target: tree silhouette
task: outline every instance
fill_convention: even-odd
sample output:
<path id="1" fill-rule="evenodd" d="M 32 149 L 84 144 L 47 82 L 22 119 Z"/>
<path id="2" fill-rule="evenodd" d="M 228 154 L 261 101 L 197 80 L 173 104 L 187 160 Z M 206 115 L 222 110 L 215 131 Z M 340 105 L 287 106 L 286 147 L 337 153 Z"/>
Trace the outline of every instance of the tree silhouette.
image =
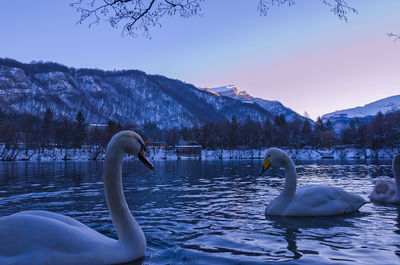
<path id="1" fill-rule="evenodd" d="M 391 39 L 392 37 L 394 41 L 400 40 L 400 35 L 398 34 L 390 33 L 387 34 Z"/>
<path id="2" fill-rule="evenodd" d="M 235 115 L 232 116 L 232 120 L 229 124 L 228 122 L 228 129 L 227 127 L 228 132 L 228 136 L 227 147 L 232 148 L 238 145 L 239 135 L 239 124 Z"/>
<path id="3" fill-rule="evenodd" d="M 52 127 L 51 129 L 53 118 L 53 112 L 48 108 L 47 108 L 42 121 L 41 128 L 41 141 L 43 146 L 48 146 L 49 144 L 49 139 L 51 135 L 52 131 Z"/>
<path id="4" fill-rule="evenodd" d="M 70 6 L 75 8 L 80 15 L 78 23 L 82 23 L 88 20 L 89 27 L 100 22 L 103 19 L 107 20 L 113 28 L 117 28 L 121 23 L 123 26 L 123 34 L 136 37 L 140 31 L 145 37 L 150 37 L 149 30 L 150 27 L 161 26 L 160 19 L 165 16 L 173 16 L 177 15 L 184 18 L 189 18 L 195 16 L 201 15 L 201 7 L 203 0 L 75 0 L 70 2 Z M 352 13 L 356 14 L 357 10 L 347 4 L 347 0 L 320 0 L 320 2 L 329 8 L 332 13 L 342 20 L 347 21 L 348 15 Z M 272 7 L 277 6 L 286 5 L 291 6 L 295 4 L 296 0 L 259 0 L 257 8 L 261 15 L 267 15 Z"/>
<path id="5" fill-rule="evenodd" d="M 384 141 L 385 132 L 384 125 L 384 117 L 382 113 L 383 112 L 378 112 L 378 113 L 375 118 L 370 124 L 370 130 L 371 148 L 375 150 L 377 150 L 383 147 Z"/>
<path id="6" fill-rule="evenodd" d="M 113 135 L 122 130 L 122 126 L 121 126 L 120 122 L 117 122 L 113 120 L 108 120 L 107 125 L 107 141 L 109 141 Z"/>
<path id="7" fill-rule="evenodd" d="M 349 126 L 344 128 L 342 131 L 341 138 L 342 143 L 345 145 L 355 145 L 357 142 L 357 133 L 356 122 L 355 120 L 351 120 Z"/>
<path id="8" fill-rule="evenodd" d="M 347 16 L 351 13 L 357 14 L 358 12 L 356 9 L 348 5 L 346 0 L 319 0 L 331 10 L 329 11 L 336 15 L 339 19 L 347 21 Z M 267 15 L 271 7 L 276 6 L 286 5 L 290 6 L 295 5 L 296 1 L 294 0 L 260 0 L 258 4 L 258 9 L 262 15 Z"/>
<path id="9" fill-rule="evenodd" d="M 75 128 L 74 133 L 75 133 L 74 138 L 74 143 L 75 147 L 80 148 L 84 142 L 86 138 L 87 132 L 87 127 L 86 125 L 84 116 L 81 110 L 80 110 L 77 115 L 75 124 Z"/>
<path id="10" fill-rule="evenodd" d="M 131 36 L 136 37 L 138 32 L 142 31 L 146 37 L 150 37 L 149 32 L 149 27 L 160 26 L 159 20 L 165 16 L 171 16 L 178 15 L 184 18 L 188 18 L 194 16 L 199 15 L 201 10 L 200 4 L 204 0 L 118 0 L 79 0 L 71 2 L 70 6 L 75 7 L 80 14 L 79 24 L 90 19 L 89 25 L 98 24 L 101 19 L 107 19 L 112 27 L 117 28 L 119 24 L 123 24 L 123 33 Z"/>
<path id="11" fill-rule="evenodd" d="M 73 134 L 72 136 L 73 129 L 72 122 L 64 118 L 62 122 L 57 126 L 56 131 L 56 141 L 58 146 L 62 148 L 69 148 L 72 146 Z"/>
<path id="12" fill-rule="evenodd" d="M 310 122 L 309 119 L 305 119 L 303 123 L 303 125 L 301 131 L 301 137 L 302 145 L 311 145 L 312 141 L 312 127 Z"/>
<path id="13" fill-rule="evenodd" d="M 289 142 L 289 130 L 287 122 L 284 115 L 282 114 L 275 116 L 274 127 L 275 127 L 277 131 L 275 139 L 276 139 L 276 145 L 283 146 L 288 146 Z"/>

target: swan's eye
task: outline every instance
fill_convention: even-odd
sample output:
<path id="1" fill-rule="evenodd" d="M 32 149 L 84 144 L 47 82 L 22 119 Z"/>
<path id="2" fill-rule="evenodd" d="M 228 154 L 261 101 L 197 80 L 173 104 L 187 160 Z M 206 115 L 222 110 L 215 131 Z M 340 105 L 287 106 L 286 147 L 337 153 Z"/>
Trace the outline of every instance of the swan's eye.
<path id="1" fill-rule="evenodd" d="M 268 157 L 272 156 L 270 155 L 269 153 Z"/>

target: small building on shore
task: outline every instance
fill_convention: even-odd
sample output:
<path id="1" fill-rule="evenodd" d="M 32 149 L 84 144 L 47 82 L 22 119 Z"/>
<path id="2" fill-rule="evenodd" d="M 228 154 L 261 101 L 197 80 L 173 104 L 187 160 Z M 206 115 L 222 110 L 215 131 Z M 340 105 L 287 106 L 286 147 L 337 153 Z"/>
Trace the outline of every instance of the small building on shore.
<path id="1" fill-rule="evenodd" d="M 179 145 L 175 146 L 175 148 L 176 154 L 178 158 L 183 157 L 187 157 L 200 158 L 201 160 L 202 152 L 202 146 L 197 143 L 198 142 L 188 141 L 181 141 L 183 142 Z"/>

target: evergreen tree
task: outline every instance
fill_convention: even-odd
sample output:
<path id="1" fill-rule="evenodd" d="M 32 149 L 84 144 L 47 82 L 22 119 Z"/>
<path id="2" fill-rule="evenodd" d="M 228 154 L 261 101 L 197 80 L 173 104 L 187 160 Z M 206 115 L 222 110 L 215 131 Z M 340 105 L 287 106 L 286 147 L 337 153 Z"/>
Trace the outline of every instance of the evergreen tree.
<path id="1" fill-rule="evenodd" d="M 341 133 L 341 140 L 342 144 L 347 145 L 355 145 L 357 142 L 357 134 L 356 121 L 352 119 L 348 127 L 344 128 Z"/>
<path id="2" fill-rule="evenodd" d="M 324 138 L 324 132 L 326 132 L 326 128 L 325 125 L 322 120 L 321 117 L 318 116 L 316 121 L 315 124 L 313 134 L 313 145 L 316 147 L 321 147 L 323 146 Z"/>
<path id="3" fill-rule="evenodd" d="M 248 115 L 246 121 L 243 125 L 239 126 L 239 145 L 246 146 L 257 146 L 261 145 L 261 126 L 259 122 L 251 119 Z"/>
<path id="4" fill-rule="evenodd" d="M 384 144 L 385 133 L 384 124 L 384 117 L 382 113 L 383 112 L 378 112 L 374 120 L 370 123 L 369 127 L 370 135 L 369 134 L 371 148 L 375 150 L 382 148 Z"/>
<path id="5" fill-rule="evenodd" d="M 120 122 L 117 122 L 113 120 L 108 120 L 107 125 L 107 135 L 108 141 L 110 140 L 113 135 L 122 130 L 122 126 L 121 126 Z"/>
<path id="6" fill-rule="evenodd" d="M 262 128 L 262 134 L 261 132 L 262 138 L 262 145 L 264 146 L 268 146 L 272 145 L 273 139 L 273 126 L 270 120 L 268 119 L 264 121 Z"/>
<path id="7" fill-rule="evenodd" d="M 312 127 L 310 122 L 309 119 L 304 119 L 303 125 L 301 131 L 301 139 L 302 145 L 311 145 L 312 141 Z"/>
<path id="8" fill-rule="evenodd" d="M 329 120 L 325 123 L 324 127 L 325 125 L 325 131 L 332 131 L 333 129 L 333 128 L 332 124 L 330 120 Z"/>
<path id="9" fill-rule="evenodd" d="M 291 146 L 296 148 L 297 149 L 301 146 L 303 145 L 302 140 L 302 131 L 304 123 L 298 118 L 296 116 L 295 119 L 290 123 L 289 124 L 289 142 Z"/>
<path id="10" fill-rule="evenodd" d="M 152 122 L 148 122 L 144 124 L 143 128 L 143 132 L 145 136 L 153 141 L 159 141 L 161 137 L 160 133 L 160 129 L 158 127 L 156 123 Z M 189 138 L 191 138 L 190 136 Z"/>
<path id="11" fill-rule="evenodd" d="M 44 146 L 48 146 L 49 144 L 50 136 L 52 135 L 53 131 L 52 125 L 53 119 L 53 112 L 48 108 L 47 108 L 42 121 L 41 128 L 41 137 L 40 137 L 42 145 Z"/>
<path id="12" fill-rule="evenodd" d="M 228 123 L 228 139 L 227 146 L 228 148 L 232 148 L 238 145 L 238 144 L 239 124 L 238 124 L 235 114 L 234 116 L 233 114 L 231 123 Z"/>
<path id="13" fill-rule="evenodd" d="M 274 125 L 276 128 L 277 129 L 275 139 L 276 140 L 275 145 L 278 146 L 288 146 L 289 144 L 289 130 L 287 122 L 285 116 L 282 114 L 275 116 L 275 120 Z"/>
<path id="14" fill-rule="evenodd" d="M 395 113 L 390 113 L 385 116 L 384 121 L 384 130 L 385 134 L 384 141 L 384 146 L 387 147 L 391 148 L 395 147 L 399 148 L 400 146 L 400 112 L 393 112 Z"/>
<path id="15" fill-rule="evenodd" d="M 318 116 L 316 121 L 315 124 L 315 130 L 319 132 L 323 132 L 327 130 L 326 129 L 325 125 L 322 120 L 320 116 Z"/>
<path id="16" fill-rule="evenodd" d="M 359 126 L 356 131 L 355 143 L 357 148 L 367 148 L 368 142 L 368 126 L 363 124 Z"/>
<path id="17" fill-rule="evenodd" d="M 79 148 L 84 144 L 86 138 L 87 132 L 87 127 L 85 122 L 85 118 L 81 110 L 80 110 L 77 115 L 76 117 L 75 128 L 74 147 Z"/>
<path id="18" fill-rule="evenodd" d="M 72 147 L 73 135 L 73 126 L 69 120 L 65 119 L 57 126 L 56 133 L 56 141 L 58 146 L 62 148 L 70 148 Z"/>

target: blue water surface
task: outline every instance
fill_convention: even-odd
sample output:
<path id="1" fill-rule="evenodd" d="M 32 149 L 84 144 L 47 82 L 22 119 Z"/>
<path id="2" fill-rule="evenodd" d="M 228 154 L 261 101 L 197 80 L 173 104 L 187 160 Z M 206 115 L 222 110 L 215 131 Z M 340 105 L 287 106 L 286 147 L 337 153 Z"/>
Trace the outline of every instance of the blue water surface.
<path id="1" fill-rule="evenodd" d="M 125 194 L 132 213 L 142 228 L 147 238 L 147 249 L 145 257 L 130 264 L 268 264 L 272 263 L 287 264 L 400 264 L 400 207 L 369 204 L 365 205 L 357 213 L 339 217 L 309 218 L 269 218 L 264 215 L 265 207 L 283 188 L 284 172 L 278 167 L 270 169 L 262 178 L 258 176 L 262 161 L 257 160 L 207 161 L 191 160 L 155 161 L 155 170 L 146 169 L 139 161 L 126 161 L 123 168 Z M 20 211 L 36 209 L 52 211 L 70 216 L 108 236 L 116 238 L 116 233 L 110 219 L 104 196 L 102 177 L 102 162 L 0 162 L 0 217 Z M 372 180 L 381 175 L 392 176 L 390 161 L 377 163 L 329 161 L 295 161 L 299 177 L 297 185 L 314 184 L 325 184 L 337 186 L 358 194 L 367 199 L 373 186 Z"/>

